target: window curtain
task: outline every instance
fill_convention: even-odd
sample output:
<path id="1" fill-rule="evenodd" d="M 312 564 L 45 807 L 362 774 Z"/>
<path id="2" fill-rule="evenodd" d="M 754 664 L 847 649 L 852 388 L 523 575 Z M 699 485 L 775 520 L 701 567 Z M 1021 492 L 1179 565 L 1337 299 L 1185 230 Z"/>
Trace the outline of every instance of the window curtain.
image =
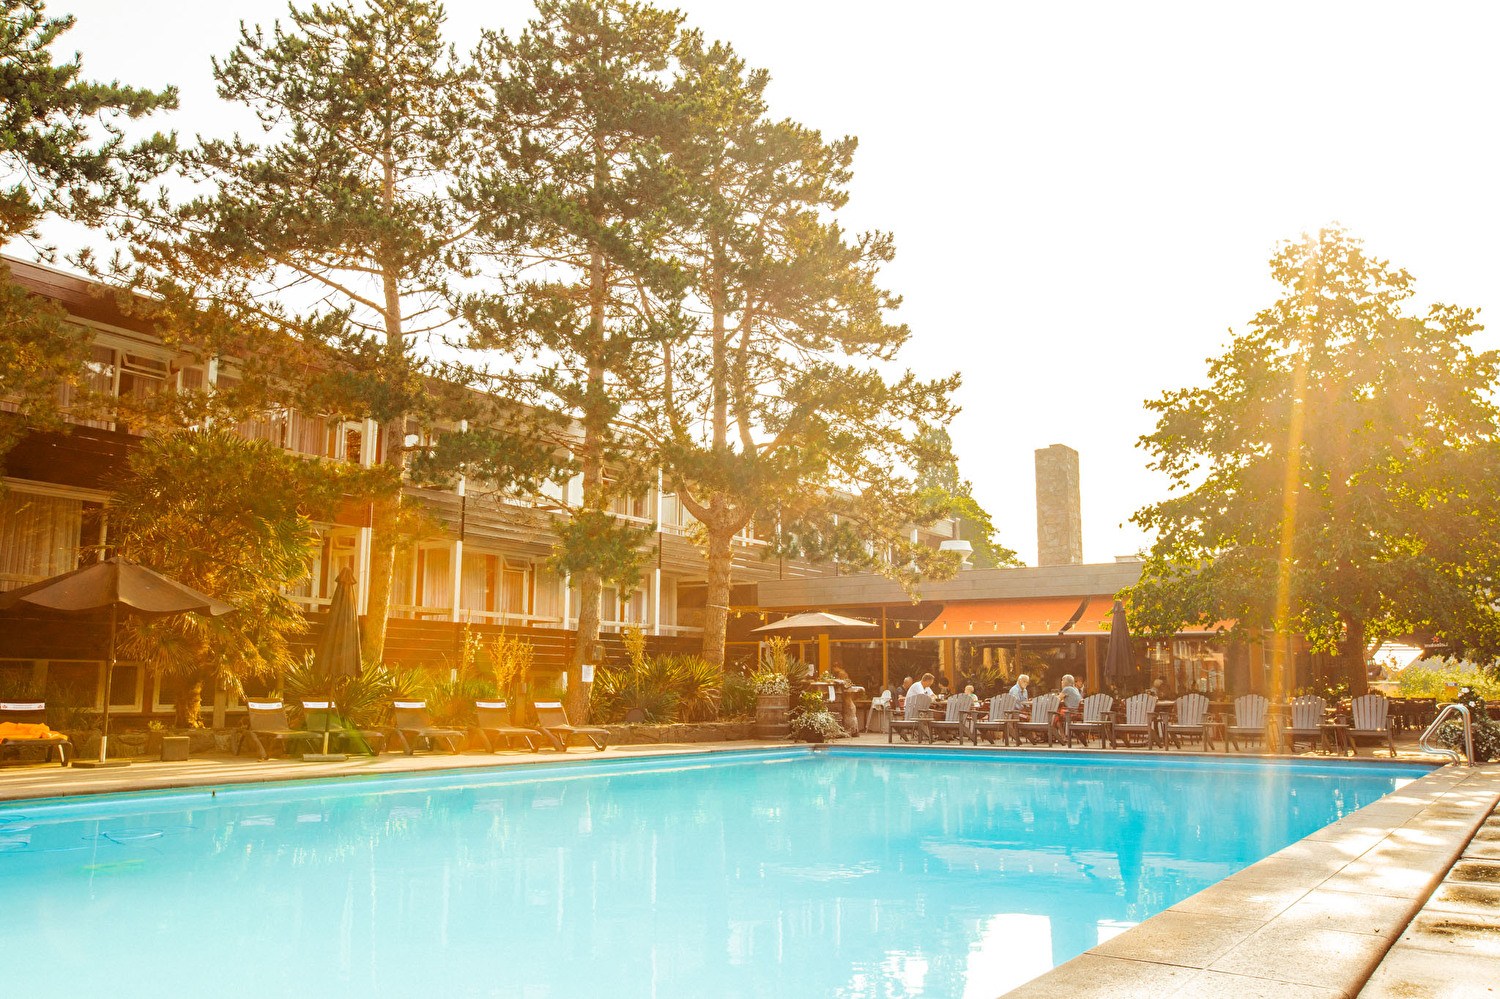
<path id="1" fill-rule="evenodd" d="M 440 609 L 451 609 L 453 605 L 453 580 L 451 554 L 448 548 L 428 548 L 423 550 L 422 607 L 427 610 Z"/>
<path id="2" fill-rule="evenodd" d="M 0 588 L 14 588 L 76 568 L 81 540 L 82 504 L 81 500 L 52 497 L 10 491 L 0 495 Z"/>
<path id="3" fill-rule="evenodd" d="M 489 578 L 490 564 L 495 557 L 485 554 L 464 552 L 461 580 L 461 609 L 471 611 L 489 611 L 495 608 L 489 598 Z"/>

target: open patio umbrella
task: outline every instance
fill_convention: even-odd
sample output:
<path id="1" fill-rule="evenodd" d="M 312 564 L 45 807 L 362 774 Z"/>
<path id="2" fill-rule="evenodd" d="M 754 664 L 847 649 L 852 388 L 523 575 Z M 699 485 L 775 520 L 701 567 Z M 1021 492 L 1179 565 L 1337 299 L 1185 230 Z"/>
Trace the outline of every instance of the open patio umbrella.
<path id="1" fill-rule="evenodd" d="M 337 680 L 343 677 L 360 675 L 362 667 L 361 638 L 356 604 L 357 582 L 352 570 L 346 565 L 338 574 L 323 633 L 316 649 L 315 662 L 317 677 L 330 695 Z M 343 759 L 343 755 L 331 755 L 328 751 L 330 727 L 335 703 L 331 696 L 324 714 L 324 734 L 322 754 L 307 754 L 303 757 L 326 760 Z"/>
<path id="2" fill-rule="evenodd" d="M 759 633 L 790 632 L 799 630 L 826 631 L 837 628 L 873 628 L 878 627 L 869 622 L 825 612 L 809 612 L 791 616 L 782 620 L 758 627 L 751 631 Z"/>
<path id="3" fill-rule="evenodd" d="M 14 590 L 0 593 L 0 611 L 20 604 L 65 613 L 108 611 L 108 646 L 105 675 L 105 690 L 99 763 L 107 762 L 108 725 L 113 670 L 115 665 L 117 618 L 122 613 L 151 619 L 189 612 L 217 616 L 230 612 L 234 608 L 146 567 L 119 557 L 112 558 Z"/>
<path id="4" fill-rule="evenodd" d="M 1131 649 L 1131 640 L 1126 619 L 1126 614 L 1122 601 L 1115 599 L 1112 610 L 1112 617 L 1104 667 L 1104 677 L 1113 684 L 1118 685 L 1134 673 L 1134 664 Z"/>

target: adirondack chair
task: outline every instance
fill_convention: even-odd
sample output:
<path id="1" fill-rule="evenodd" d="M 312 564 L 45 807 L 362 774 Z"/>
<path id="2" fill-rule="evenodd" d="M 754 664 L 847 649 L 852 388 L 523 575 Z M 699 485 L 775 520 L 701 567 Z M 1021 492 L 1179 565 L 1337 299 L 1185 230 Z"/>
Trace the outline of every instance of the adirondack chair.
<path id="1" fill-rule="evenodd" d="M 1086 748 L 1090 736 L 1097 733 L 1102 747 L 1106 739 L 1115 745 L 1114 726 L 1112 714 L 1114 699 L 1109 694 L 1097 693 L 1084 698 L 1081 704 L 1079 717 L 1075 718 L 1070 717 L 1067 722 L 1067 744 L 1071 748 L 1075 735 Z"/>
<path id="2" fill-rule="evenodd" d="M 1181 748 L 1183 736 L 1200 739 L 1205 751 L 1211 750 L 1209 707 L 1209 700 L 1205 695 L 1198 693 L 1189 693 L 1177 697 L 1175 704 L 1175 717 L 1167 723 L 1164 729 L 1165 743 Z"/>
<path id="3" fill-rule="evenodd" d="M 1234 700 L 1234 722 L 1227 727 L 1224 750 L 1228 753 L 1231 743 L 1237 752 L 1241 743 L 1265 742 L 1269 701 L 1264 696 L 1257 694 L 1244 694 Z"/>
<path id="4" fill-rule="evenodd" d="M 1114 727 L 1114 736 L 1117 744 L 1122 738 L 1128 746 L 1135 739 L 1142 740 L 1148 749 L 1152 746 L 1156 737 L 1156 729 L 1153 716 L 1155 711 L 1157 699 L 1155 693 L 1148 691 L 1132 696 L 1124 701 L 1123 719 L 1117 718 Z"/>
<path id="5" fill-rule="evenodd" d="M 1015 727 L 1017 715 L 1020 710 L 1018 701 L 1012 694 L 1006 693 L 991 698 L 987 717 L 980 719 L 976 722 L 974 736 L 976 745 L 981 734 L 993 745 L 997 732 L 1007 745 L 1012 745 L 1017 738 Z"/>
<path id="6" fill-rule="evenodd" d="M 1286 747 L 1289 752 L 1294 752 L 1299 741 L 1311 745 L 1316 744 L 1326 750 L 1328 731 L 1323 727 L 1326 714 L 1327 703 L 1324 698 L 1313 695 L 1304 695 L 1291 700 L 1291 723 L 1284 733 Z"/>
<path id="7" fill-rule="evenodd" d="M 915 742 L 930 741 L 929 720 L 926 715 L 932 700 L 932 694 L 918 693 L 906 696 L 904 710 L 900 717 L 892 717 L 888 727 L 888 743 L 892 743 L 898 734 L 904 742 Z"/>
<path id="8" fill-rule="evenodd" d="M 934 719 L 928 724 L 934 742 L 939 739 L 957 741 L 962 741 L 967 729 L 966 714 L 977 702 L 977 697 L 971 694 L 961 693 L 949 697 L 945 705 L 944 715 L 943 719 Z"/>
<path id="9" fill-rule="evenodd" d="M 1356 756 L 1359 739 L 1374 740 L 1377 744 L 1383 740 L 1388 746 L 1391 756 L 1395 758 L 1394 733 L 1390 725 L 1388 701 L 1381 694 L 1367 694 L 1353 699 L 1351 706 L 1351 720 L 1348 732 L 1349 746 Z"/>
<path id="10" fill-rule="evenodd" d="M 1018 722 L 1016 727 L 1019 734 L 1033 737 L 1044 736 L 1049 747 L 1053 742 L 1055 716 L 1059 702 L 1059 696 L 1055 694 L 1048 694 L 1032 698 L 1029 717 L 1025 720 Z"/>

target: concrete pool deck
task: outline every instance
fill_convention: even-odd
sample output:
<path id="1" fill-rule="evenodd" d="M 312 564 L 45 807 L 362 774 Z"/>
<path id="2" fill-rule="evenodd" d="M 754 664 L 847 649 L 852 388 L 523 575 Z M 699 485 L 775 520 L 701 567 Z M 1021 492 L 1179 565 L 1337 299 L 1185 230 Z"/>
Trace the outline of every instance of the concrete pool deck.
<path id="1" fill-rule="evenodd" d="M 1218 996 L 1312 999 L 1316 997 L 1439 997 L 1500 996 L 1500 817 L 1487 822 L 1500 800 L 1500 765 L 1441 768 L 1180 903 L 1007 994 L 1015 999 L 1064 995 L 1105 997 Z M 552 763 L 559 753 L 480 754 L 359 757 L 328 763 L 207 756 L 180 762 L 138 762 L 116 769 L 80 769 L 36 766 L 0 769 L 0 801 L 197 786 Z M 787 747 L 786 741 L 615 746 L 601 753 L 574 749 L 570 759 L 626 758 Z M 885 736 L 868 735 L 836 744 L 864 748 L 886 746 Z M 1418 759 L 1407 747 L 1400 755 L 1409 762 Z M 1391 762 L 1384 754 L 1365 761 Z M 1174 752 L 1174 759 L 1200 755 Z"/>

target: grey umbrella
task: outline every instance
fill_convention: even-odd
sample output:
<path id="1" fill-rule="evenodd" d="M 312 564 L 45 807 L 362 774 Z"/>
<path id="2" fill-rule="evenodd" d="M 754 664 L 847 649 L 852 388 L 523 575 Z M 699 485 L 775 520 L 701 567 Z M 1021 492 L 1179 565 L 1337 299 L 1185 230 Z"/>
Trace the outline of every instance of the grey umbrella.
<path id="1" fill-rule="evenodd" d="M 359 675 L 362 669 L 361 638 L 356 604 L 357 582 L 352 570 L 346 565 L 338 574 L 323 633 L 316 649 L 315 665 L 318 678 L 330 697 L 323 712 L 324 725 L 322 759 L 344 759 L 328 752 L 330 729 L 335 706 L 331 696 L 337 679 Z"/>
<path id="2" fill-rule="evenodd" d="M 1116 599 L 1113 604 L 1111 625 L 1104 667 L 1104 677 L 1116 687 L 1135 673 L 1135 669 L 1131 649 L 1131 640 L 1126 619 L 1126 613 L 1122 601 Z"/>
<path id="3" fill-rule="evenodd" d="M 0 594 L 0 609 L 9 609 L 20 604 L 66 613 L 84 613 L 107 609 L 109 617 L 104 700 L 99 763 L 106 763 L 112 676 L 115 664 L 117 619 L 120 612 L 151 618 L 190 613 L 218 616 L 230 612 L 234 608 L 146 567 L 119 557 L 112 558 L 14 590 Z"/>

